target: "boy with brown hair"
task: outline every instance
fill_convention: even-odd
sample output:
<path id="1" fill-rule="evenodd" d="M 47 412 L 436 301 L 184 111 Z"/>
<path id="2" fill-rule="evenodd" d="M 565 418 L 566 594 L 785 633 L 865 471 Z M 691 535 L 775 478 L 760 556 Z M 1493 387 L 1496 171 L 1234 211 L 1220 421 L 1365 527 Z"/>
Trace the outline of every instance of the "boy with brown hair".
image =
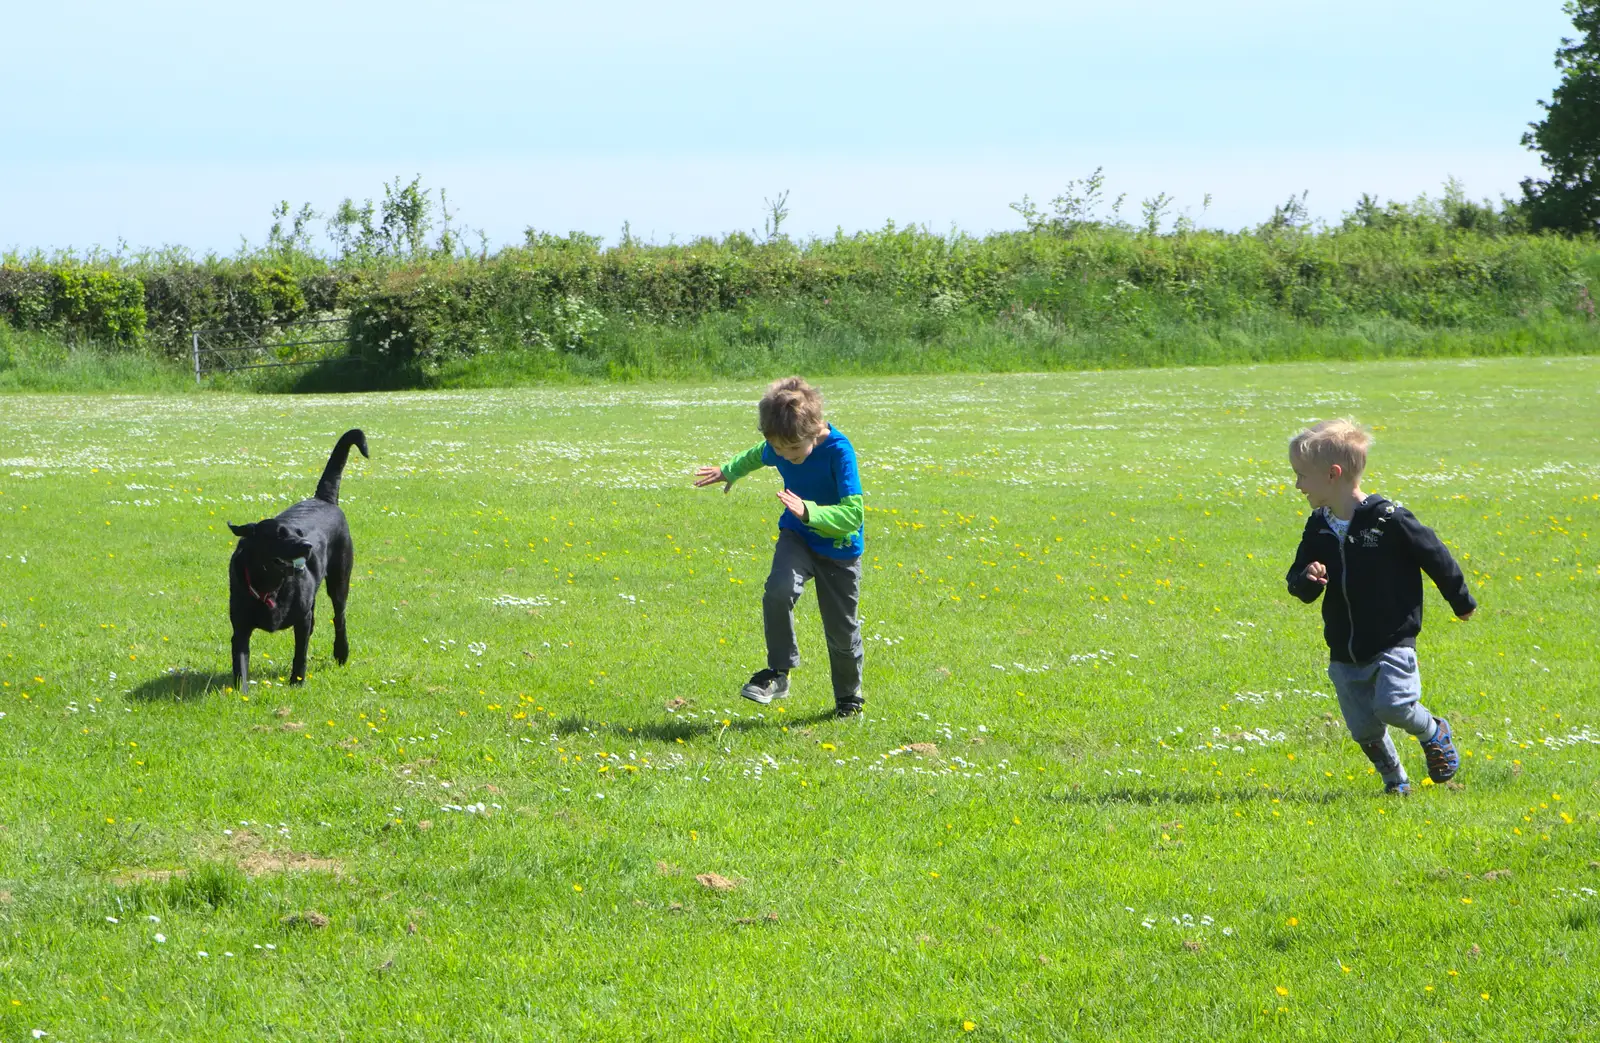
<path id="1" fill-rule="evenodd" d="M 1386 728 L 1391 724 L 1415 736 L 1423 748 L 1430 778 L 1436 783 L 1448 782 L 1460 767 L 1449 723 L 1431 714 L 1420 702 L 1421 684 L 1415 648 L 1423 610 L 1422 572 L 1430 577 L 1460 620 L 1470 619 L 1477 607 L 1460 568 L 1439 538 L 1405 508 L 1359 489 L 1372 437 L 1349 420 L 1331 420 L 1304 429 L 1290 441 L 1289 455 L 1298 488 L 1313 507 L 1287 580 L 1289 591 L 1308 604 L 1323 596 L 1324 636 L 1330 650 L 1329 674 L 1349 731 L 1384 780 L 1386 793 L 1409 795 L 1411 786 Z"/>
<path id="2" fill-rule="evenodd" d="M 861 684 L 863 652 L 857 608 L 862 567 L 864 504 L 855 453 L 849 440 L 824 420 L 822 396 L 800 376 L 774 381 L 759 402 L 758 421 L 764 440 L 720 466 L 697 469 L 695 487 L 723 483 L 726 493 L 738 479 L 764 466 L 777 467 L 785 486 L 776 496 L 784 508 L 762 603 L 768 665 L 752 676 L 740 695 L 762 705 L 789 694 L 788 672 L 800 664 L 791 612 L 807 581 L 814 578 L 829 654 L 836 713 L 843 718 L 860 712 L 863 704 Z"/>

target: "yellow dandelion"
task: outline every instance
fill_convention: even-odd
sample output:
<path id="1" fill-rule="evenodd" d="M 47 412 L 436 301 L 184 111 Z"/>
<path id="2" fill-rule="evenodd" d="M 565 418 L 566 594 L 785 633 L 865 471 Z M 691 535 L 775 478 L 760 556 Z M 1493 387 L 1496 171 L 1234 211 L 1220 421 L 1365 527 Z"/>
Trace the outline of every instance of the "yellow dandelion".
<path id="1" fill-rule="evenodd" d="M 1280 986 L 1276 986 L 1275 989 L 1276 994 L 1281 997 L 1287 997 L 1289 993 L 1286 987 Z"/>

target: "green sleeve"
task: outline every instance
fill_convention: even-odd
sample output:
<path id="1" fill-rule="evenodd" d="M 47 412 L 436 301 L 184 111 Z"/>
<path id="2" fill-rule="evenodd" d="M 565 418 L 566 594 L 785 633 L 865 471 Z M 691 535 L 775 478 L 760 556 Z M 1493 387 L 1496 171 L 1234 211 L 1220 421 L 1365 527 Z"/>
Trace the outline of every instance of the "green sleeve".
<path id="1" fill-rule="evenodd" d="M 762 451 L 767 443 L 762 442 L 736 455 L 722 466 L 723 476 L 730 485 L 735 481 L 763 467 Z"/>
<path id="2" fill-rule="evenodd" d="M 846 496 L 838 505 L 820 506 L 810 501 L 803 501 L 807 510 L 807 526 L 821 535 L 838 538 L 847 537 L 853 534 L 862 526 L 864 518 L 864 500 L 861 494 Z"/>

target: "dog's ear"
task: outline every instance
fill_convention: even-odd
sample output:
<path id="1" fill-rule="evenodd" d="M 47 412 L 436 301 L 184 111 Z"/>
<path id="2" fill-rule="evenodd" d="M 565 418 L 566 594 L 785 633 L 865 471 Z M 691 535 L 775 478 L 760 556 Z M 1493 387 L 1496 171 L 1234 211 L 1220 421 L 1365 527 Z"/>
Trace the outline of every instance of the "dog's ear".
<path id="1" fill-rule="evenodd" d="M 247 523 L 243 525 L 236 525 L 232 523 L 227 523 L 230 530 L 237 536 L 241 538 L 249 538 L 255 535 L 255 532 L 257 523 Z"/>

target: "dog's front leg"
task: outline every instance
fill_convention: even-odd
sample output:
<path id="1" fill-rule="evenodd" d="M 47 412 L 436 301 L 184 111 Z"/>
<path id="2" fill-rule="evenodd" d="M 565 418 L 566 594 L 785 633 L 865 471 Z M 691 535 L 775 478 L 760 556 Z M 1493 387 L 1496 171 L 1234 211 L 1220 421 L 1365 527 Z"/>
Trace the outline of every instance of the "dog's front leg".
<path id="1" fill-rule="evenodd" d="M 242 694 L 247 694 L 249 685 L 249 658 L 250 630 L 235 628 L 232 637 L 233 686 Z"/>
<path id="2" fill-rule="evenodd" d="M 294 639 L 295 643 L 290 681 L 291 684 L 301 684 L 305 681 L 309 643 L 315 621 L 308 616 L 294 625 Z"/>

